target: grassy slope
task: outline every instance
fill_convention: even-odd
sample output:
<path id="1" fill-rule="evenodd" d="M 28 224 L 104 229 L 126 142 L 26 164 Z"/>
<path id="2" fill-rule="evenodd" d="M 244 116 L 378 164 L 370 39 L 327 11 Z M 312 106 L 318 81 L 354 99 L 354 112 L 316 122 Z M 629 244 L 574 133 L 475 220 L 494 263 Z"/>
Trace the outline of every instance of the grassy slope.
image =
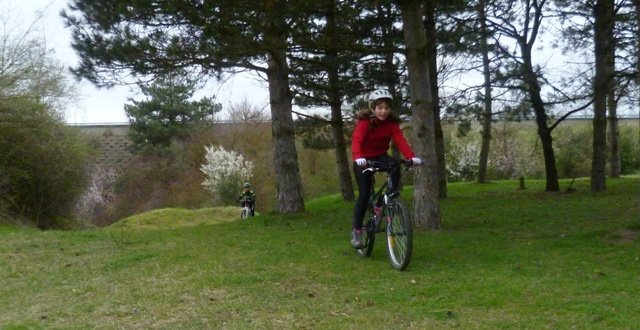
<path id="1" fill-rule="evenodd" d="M 244 222 L 227 220 L 237 218 L 238 209 L 161 210 L 127 219 L 109 229 L 72 232 L 46 232 L 0 227 L 0 329 L 27 328 L 341 328 L 452 328 L 634 328 L 640 321 L 637 304 L 640 293 L 640 177 L 608 180 L 608 191 L 597 196 L 589 193 L 589 181 L 577 181 L 577 193 L 542 193 L 543 181 L 528 181 L 528 190 L 517 191 L 513 182 L 450 185 L 450 198 L 442 201 L 443 229 L 438 232 L 417 232 L 414 257 L 407 273 L 394 271 L 388 266 L 383 244 L 377 244 L 373 258 L 358 258 L 347 243 L 352 205 L 332 195 L 309 202 L 307 214 L 287 216 L 266 214 Z"/>

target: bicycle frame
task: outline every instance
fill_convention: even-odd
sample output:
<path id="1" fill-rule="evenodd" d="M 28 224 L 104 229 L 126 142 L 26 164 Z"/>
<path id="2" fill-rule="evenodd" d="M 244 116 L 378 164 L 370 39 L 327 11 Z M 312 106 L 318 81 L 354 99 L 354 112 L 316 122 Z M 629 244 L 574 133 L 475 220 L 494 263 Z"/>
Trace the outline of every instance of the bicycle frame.
<path id="1" fill-rule="evenodd" d="M 381 213 L 375 217 L 375 222 L 376 232 L 380 232 L 382 228 L 380 218 L 382 218 L 387 200 L 386 196 L 387 196 L 386 192 L 382 193 L 388 188 L 388 183 L 386 182 L 379 188 L 377 193 L 373 187 L 375 181 L 372 176 L 372 193 L 367 205 L 367 207 L 374 209 L 376 205 L 382 208 Z"/>
<path id="2" fill-rule="evenodd" d="M 385 212 L 385 210 L 392 206 L 393 200 L 389 193 L 390 187 L 392 187 L 391 174 L 391 170 L 398 170 L 400 169 L 391 168 L 388 164 L 372 161 L 368 161 L 369 167 L 363 170 L 363 172 L 368 171 L 372 172 L 371 181 L 372 181 L 371 188 L 371 196 L 367 204 L 367 207 L 374 207 L 380 199 L 382 203 L 379 207 L 383 207 L 383 211 L 382 216 Z M 375 185 L 375 172 L 386 172 L 386 179 L 376 192 Z M 376 217 L 376 224 L 377 232 L 381 232 L 382 228 L 380 218 L 382 217 Z M 399 163 L 396 167 L 400 167 Z"/>
<path id="3" fill-rule="evenodd" d="M 240 202 L 242 207 L 241 216 L 242 219 L 252 216 L 251 207 L 250 208 L 251 203 L 247 200 L 243 198 Z"/>
<path id="4" fill-rule="evenodd" d="M 413 237 L 411 220 L 401 199 L 396 198 L 400 195 L 394 190 L 392 179 L 393 171 L 399 170 L 400 164 L 392 164 L 394 165 L 372 161 L 368 161 L 368 167 L 362 171 L 368 171 L 372 172 L 371 179 L 371 195 L 367 204 L 367 209 L 366 214 L 370 214 L 363 225 L 364 246 L 356 251 L 359 255 L 367 257 L 372 254 L 376 234 L 386 231 L 388 257 L 392 267 L 397 270 L 405 270 L 408 265 L 411 258 L 412 244 Z M 382 171 L 387 172 L 387 180 L 376 191 L 375 184 L 375 177 L 373 173 Z M 404 160 L 404 164 L 408 167 L 412 164 Z M 376 212 L 377 207 L 381 208 L 380 212 Z M 385 221 L 381 221 L 384 217 Z"/>

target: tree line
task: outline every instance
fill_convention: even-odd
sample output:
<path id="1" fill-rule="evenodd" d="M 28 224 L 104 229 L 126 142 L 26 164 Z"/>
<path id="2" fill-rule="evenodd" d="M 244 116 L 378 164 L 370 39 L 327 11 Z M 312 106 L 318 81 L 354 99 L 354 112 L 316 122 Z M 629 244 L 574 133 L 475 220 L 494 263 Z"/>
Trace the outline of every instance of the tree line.
<path id="1" fill-rule="evenodd" d="M 345 200 L 354 199 L 345 132 L 345 107 L 356 107 L 364 94 L 377 87 L 386 87 L 395 97 L 395 108 L 410 121 L 415 149 L 428 164 L 415 174 L 414 212 L 417 225 L 437 229 L 440 224 L 438 199 L 446 197 L 445 153 L 440 119 L 446 116 L 478 119 L 483 128 L 478 181 L 486 182 L 486 166 L 493 120 L 534 118 L 545 162 L 546 192 L 559 191 L 552 132 L 567 116 L 585 109 L 593 110 L 593 148 L 591 186 L 593 191 L 605 191 L 607 154 L 612 176 L 620 175 L 616 152 L 617 106 L 638 102 L 640 0 L 551 1 L 541 0 L 412 1 L 298 0 L 249 1 L 245 0 L 144 2 L 138 1 L 99 2 L 84 0 L 73 0 L 62 14 L 72 32 L 73 46 L 82 61 L 71 71 L 99 86 L 130 83 L 132 78 L 139 81 L 150 81 L 179 73 L 199 78 L 213 78 L 248 70 L 262 74 L 268 83 L 274 151 L 273 164 L 277 185 L 278 212 L 285 213 L 304 211 L 304 205 L 295 141 L 293 106 L 329 108 L 324 124 L 330 125 L 342 195 Z M 573 72 L 556 81 L 552 80 L 543 63 L 537 63 L 534 56 L 543 35 L 549 43 L 583 59 Z M 449 77 L 476 72 L 482 77 L 479 83 L 452 90 L 444 88 Z"/>

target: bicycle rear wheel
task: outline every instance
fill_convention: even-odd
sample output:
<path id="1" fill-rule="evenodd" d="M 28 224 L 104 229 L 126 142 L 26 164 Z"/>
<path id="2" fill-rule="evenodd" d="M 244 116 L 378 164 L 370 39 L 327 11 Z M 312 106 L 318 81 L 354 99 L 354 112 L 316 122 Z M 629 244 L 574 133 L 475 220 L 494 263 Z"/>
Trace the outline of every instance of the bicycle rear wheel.
<path id="1" fill-rule="evenodd" d="M 385 215 L 388 222 L 386 230 L 387 236 L 387 248 L 389 260 L 393 268 L 397 270 L 405 270 L 410 262 L 412 252 L 413 230 L 412 222 L 402 201 L 395 200 Z"/>
<path id="2" fill-rule="evenodd" d="M 362 241 L 364 245 L 362 249 L 356 249 L 358 255 L 365 257 L 371 256 L 375 240 L 375 236 L 376 230 L 375 222 L 373 216 L 373 210 L 369 206 L 365 215 L 365 221 L 364 225 L 362 229 Z"/>

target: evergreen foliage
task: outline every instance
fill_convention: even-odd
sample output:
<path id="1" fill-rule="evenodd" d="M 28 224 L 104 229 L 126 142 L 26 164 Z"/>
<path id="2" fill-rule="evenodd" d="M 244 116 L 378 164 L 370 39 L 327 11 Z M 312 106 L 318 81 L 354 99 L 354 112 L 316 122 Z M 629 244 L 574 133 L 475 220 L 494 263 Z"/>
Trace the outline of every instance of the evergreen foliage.
<path id="1" fill-rule="evenodd" d="M 130 137 L 136 148 L 141 149 L 152 147 L 168 147 L 173 139 L 180 139 L 186 137 L 189 130 L 198 125 L 211 125 L 214 115 L 223 108 L 219 103 L 215 103 L 213 98 L 204 97 L 198 101 L 191 100 L 195 91 L 196 86 L 194 82 L 178 77 L 163 77 L 147 86 L 141 86 L 141 90 L 147 99 L 140 101 L 129 99 L 131 104 L 125 104 L 125 111 L 130 122 Z"/>
<path id="2" fill-rule="evenodd" d="M 274 141 L 274 169 L 278 184 L 279 212 L 292 213 L 304 210 L 304 205 L 295 144 L 292 114 L 292 98 L 289 82 L 290 70 L 287 61 L 287 55 L 290 50 L 288 42 L 295 31 L 295 25 L 306 20 L 305 14 L 317 4 L 306 1 L 214 1 L 185 3 L 181 1 L 148 2 L 131 0 L 114 3 L 101 3 L 85 0 L 73 0 L 63 15 L 72 30 L 73 45 L 82 60 L 73 70 L 76 75 L 87 79 L 100 86 L 125 83 L 128 76 L 140 77 L 159 76 L 180 70 L 220 77 L 221 73 L 247 69 L 266 74 L 269 88 Z"/>

